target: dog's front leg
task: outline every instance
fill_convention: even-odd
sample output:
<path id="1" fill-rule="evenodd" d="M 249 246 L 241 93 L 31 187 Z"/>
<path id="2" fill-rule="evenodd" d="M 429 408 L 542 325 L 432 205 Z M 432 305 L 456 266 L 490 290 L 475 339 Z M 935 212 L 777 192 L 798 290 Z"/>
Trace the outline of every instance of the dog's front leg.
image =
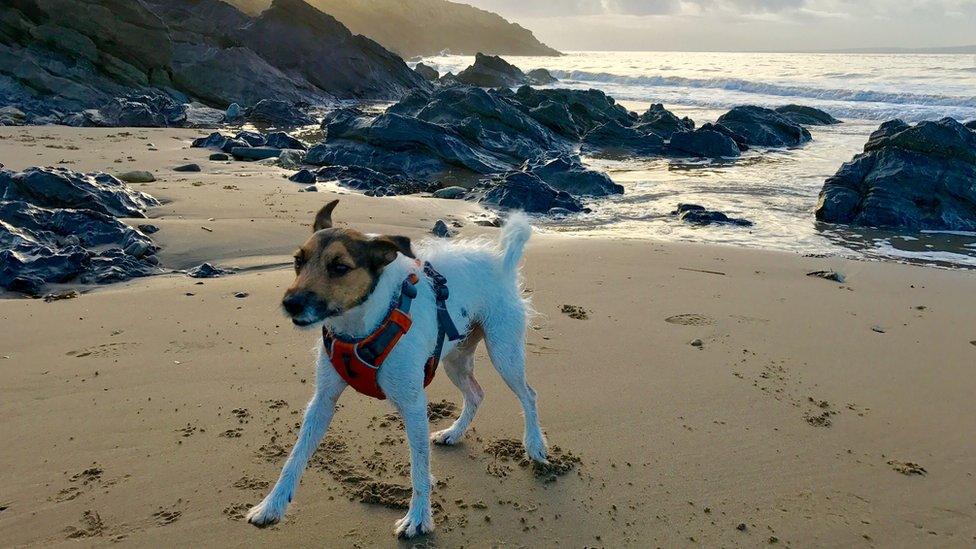
<path id="1" fill-rule="evenodd" d="M 287 506 L 292 500 L 308 461 L 315 452 L 320 441 L 325 434 L 333 417 L 336 403 L 346 384 L 331 367 L 318 368 L 316 391 L 307 407 L 297 440 L 272 491 L 266 496 L 262 502 L 250 509 L 246 516 L 248 522 L 259 527 L 265 527 L 279 522 L 284 516 Z"/>
<path id="2" fill-rule="evenodd" d="M 395 523 L 395 532 L 397 536 L 408 538 L 432 532 L 434 528 L 431 505 L 431 487 L 429 425 L 428 420 L 426 395 L 421 389 L 409 403 L 394 402 L 403 418 L 411 455 L 411 469 L 412 495 L 409 509 L 406 515 Z"/>

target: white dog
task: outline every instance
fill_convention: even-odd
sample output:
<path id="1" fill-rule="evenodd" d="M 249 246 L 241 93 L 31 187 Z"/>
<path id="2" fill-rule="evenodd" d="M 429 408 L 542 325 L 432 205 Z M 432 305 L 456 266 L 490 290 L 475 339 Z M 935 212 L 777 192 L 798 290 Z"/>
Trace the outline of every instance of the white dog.
<path id="1" fill-rule="evenodd" d="M 351 381 L 360 392 L 388 398 L 402 416 L 411 453 L 412 498 L 407 514 L 394 525 L 397 536 L 411 537 L 432 532 L 430 441 L 453 446 L 463 438 L 485 394 L 473 375 L 475 346 L 484 338 L 492 364 L 519 399 L 524 411 L 524 447 L 529 458 L 545 464 L 547 457 L 546 443 L 539 423 L 535 391 L 526 382 L 524 349 L 528 307 L 521 294 L 519 264 L 532 230 L 524 214 L 512 214 L 501 231 L 500 248 L 479 243 L 430 243 L 416 258 L 407 237 L 366 235 L 350 229 L 333 228 L 331 215 L 338 201 L 331 202 L 317 214 L 312 236 L 295 254 L 296 281 L 286 292 L 282 304 L 296 326 L 324 328 L 316 368 L 316 386 L 296 442 L 272 491 L 246 515 L 248 522 L 259 527 L 274 524 L 282 518 L 297 489 L 303 471 L 329 426 L 338 398 Z M 463 410 L 451 428 L 429 435 L 425 384 L 432 376 L 430 359 L 442 359 L 444 370 L 463 395 Z M 451 340 L 451 320 L 464 339 Z M 450 297 L 441 288 L 438 272 L 445 278 Z M 372 348 L 355 345 L 371 335 Z M 407 322 L 395 311 L 408 308 Z M 437 309 L 445 304 L 449 318 Z"/>

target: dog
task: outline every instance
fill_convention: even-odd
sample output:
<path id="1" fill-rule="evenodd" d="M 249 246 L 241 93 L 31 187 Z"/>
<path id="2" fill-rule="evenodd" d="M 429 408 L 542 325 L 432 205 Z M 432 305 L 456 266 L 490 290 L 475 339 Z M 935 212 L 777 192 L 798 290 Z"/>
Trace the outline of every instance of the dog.
<path id="1" fill-rule="evenodd" d="M 410 449 L 412 496 L 407 514 L 395 523 L 395 535 L 408 538 L 434 531 L 431 503 L 430 443 L 453 446 L 463 439 L 485 394 L 474 375 L 474 353 L 479 342 L 484 341 L 493 366 L 520 401 L 524 414 L 524 447 L 528 458 L 540 463 L 547 463 L 547 444 L 538 420 L 537 393 L 527 384 L 525 372 L 525 339 L 530 307 L 521 290 L 520 262 L 532 229 L 524 213 L 512 213 L 502 228 L 499 246 L 483 242 L 428 242 L 415 254 L 409 237 L 368 234 L 333 226 L 332 214 L 339 200 L 326 204 L 314 217 L 313 234 L 295 254 L 295 282 L 286 290 L 282 303 L 285 312 L 299 328 L 324 328 L 322 332 L 360 339 L 378 330 L 401 293 L 409 290 L 405 279 L 414 281 L 416 292 L 409 315 L 413 322 L 385 358 L 375 377 L 376 383 L 402 417 Z M 272 491 L 245 515 L 249 523 L 262 528 L 280 521 L 294 496 L 306 465 L 330 425 L 337 401 L 348 384 L 334 366 L 322 340 L 318 346 L 315 391 L 307 407 L 296 442 Z M 447 429 L 429 435 L 424 364 L 439 345 L 444 342 L 439 357 L 445 372 L 463 395 L 463 408 L 457 420 Z M 456 341 L 443 341 L 437 307 L 443 303 L 462 338 Z M 427 262 L 446 279 L 450 297 L 438 303 L 435 285 L 420 263 Z"/>

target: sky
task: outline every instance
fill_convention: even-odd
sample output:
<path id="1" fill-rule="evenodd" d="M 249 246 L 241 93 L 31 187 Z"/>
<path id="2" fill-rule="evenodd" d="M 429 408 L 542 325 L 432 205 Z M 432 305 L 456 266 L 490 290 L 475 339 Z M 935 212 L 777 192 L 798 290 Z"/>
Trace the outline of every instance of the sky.
<path id="1" fill-rule="evenodd" d="M 969 45 L 976 44 L 976 0 L 458 0 L 498 13 L 530 29 L 544 42 L 558 49 L 575 50 L 797 51 L 889 47 L 913 48 Z"/>

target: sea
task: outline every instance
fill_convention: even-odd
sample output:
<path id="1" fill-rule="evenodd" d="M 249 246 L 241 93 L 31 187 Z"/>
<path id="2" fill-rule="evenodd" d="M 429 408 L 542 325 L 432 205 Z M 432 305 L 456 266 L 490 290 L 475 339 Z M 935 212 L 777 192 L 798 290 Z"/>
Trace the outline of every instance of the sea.
<path id="1" fill-rule="evenodd" d="M 814 141 L 794 150 L 751 150 L 735 161 L 679 161 L 664 159 L 620 159 L 583 158 L 592 167 L 606 172 L 626 189 L 624 195 L 590 201 L 592 213 L 544 222 L 545 230 L 588 236 L 603 236 L 711 243 L 811 254 L 835 255 L 863 259 L 910 262 L 957 268 L 976 268 L 976 233 L 948 232 L 893 232 L 826 224 L 815 221 L 814 211 L 823 182 L 861 150 L 870 133 L 884 121 L 899 118 L 909 123 L 952 117 L 964 122 L 976 118 L 976 54 L 845 54 L 672 52 L 570 52 L 561 57 L 505 57 L 524 71 L 544 67 L 560 80 L 558 87 L 602 90 L 638 114 L 652 103 L 661 103 L 680 116 L 689 116 L 699 124 L 714 121 L 731 107 L 742 105 L 778 106 L 793 103 L 817 107 L 844 121 L 840 125 L 810 128 Z M 720 226 L 692 227 L 669 215 L 678 203 L 695 203 L 755 222 L 752 228 Z M 458 72 L 473 63 L 473 56 L 440 55 L 422 60 L 442 72 Z"/>

